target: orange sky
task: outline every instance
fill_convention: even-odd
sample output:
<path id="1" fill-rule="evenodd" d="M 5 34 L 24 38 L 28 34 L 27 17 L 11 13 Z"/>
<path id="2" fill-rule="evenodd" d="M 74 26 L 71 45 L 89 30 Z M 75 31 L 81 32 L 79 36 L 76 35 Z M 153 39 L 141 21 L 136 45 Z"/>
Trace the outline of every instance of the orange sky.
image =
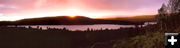
<path id="1" fill-rule="evenodd" d="M 117 17 L 122 17 L 142 15 L 153 15 L 157 14 L 157 10 L 161 7 L 162 3 L 164 3 L 168 1 L 166 0 L 132 0 L 20 0 L 22 1 L 16 0 L 0 0 L 0 21 L 13 21 L 22 19 L 27 18 L 47 17 L 52 16 L 76 16 L 76 15 L 89 17 L 92 18 L 100 18 Z"/>

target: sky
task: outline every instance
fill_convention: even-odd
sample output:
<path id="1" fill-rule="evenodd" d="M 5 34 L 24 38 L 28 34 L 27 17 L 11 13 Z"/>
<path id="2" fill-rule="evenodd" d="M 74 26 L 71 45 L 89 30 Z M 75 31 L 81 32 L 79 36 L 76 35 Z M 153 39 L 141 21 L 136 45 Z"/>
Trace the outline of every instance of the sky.
<path id="1" fill-rule="evenodd" d="M 0 21 L 13 21 L 22 19 L 27 18 L 47 17 L 56 16 L 84 16 L 92 18 L 100 18 L 117 17 L 128 17 L 142 15 L 153 15 L 157 14 L 157 10 L 161 7 L 162 4 L 167 2 L 169 0 L 0 0 Z"/>

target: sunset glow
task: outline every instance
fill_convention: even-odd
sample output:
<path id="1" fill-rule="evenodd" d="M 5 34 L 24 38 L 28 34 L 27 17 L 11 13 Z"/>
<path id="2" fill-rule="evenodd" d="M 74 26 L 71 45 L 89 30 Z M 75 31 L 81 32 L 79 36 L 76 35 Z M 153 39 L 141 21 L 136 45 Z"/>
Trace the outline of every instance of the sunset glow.
<path id="1" fill-rule="evenodd" d="M 74 9 L 68 9 L 69 10 L 63 12 L 65 12 L 64 16 L 65 15 L 73 17 L 81 14 L 80 10 Z"/>
<path id="2" fill-rule="evenodd" d="M 0 0 L 0 21 L 14 21 L 22 19 L 31 18 L 45 17 L 62 16 L 72 16 L 70 17 L 79 16 L 83 16 L 91 18 L 101 18 L 118 17 L 128 17 L 142 15 L 153 15 L 157 14 L 157 10 L 161 7 L 162 3 L 167 2 L 166 0 L 143 0 L 139 1 L 131 0 L 107 0 L 109 1 L 103 0 L 20 0 L 22 1 L 16 0 Z"/>
<path id="3" fill-rule="evenodd" d="M 71 18 L 75 18 L 77 16 L 68 16 Z"/>

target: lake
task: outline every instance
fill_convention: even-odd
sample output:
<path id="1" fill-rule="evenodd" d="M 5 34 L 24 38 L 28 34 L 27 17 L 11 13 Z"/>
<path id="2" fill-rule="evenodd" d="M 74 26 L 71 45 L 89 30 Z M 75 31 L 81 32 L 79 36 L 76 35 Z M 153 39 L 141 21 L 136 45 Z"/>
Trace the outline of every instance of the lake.
<path id="1" fill-rule="evenodd" d="M 110 29 L 114 29 L 127 28 L 133 28 L 136 26 L 132 25 L 122 25 L 108 24 L 97 24 L 93 25 L 21 25 L 17 27 L 24 27 L 28 28 L 30 26 L 33 28 L 37 28 L 38 26 L 42 28 L 44 30 L 46 30 L 48 28 L 54 28 L 61 29 L 65 28 L 72 31 L 80 30 L 83 31 L 88 29 L 89 27 L 89 29 L 98 30 L 103 29 L 101 30 Z M 147 22 L 149 23 L 146 23 L 142 26 L 145 26 L 149 24 L 156 24 L 156 22 Z M 13 26 L 8 26 L 11 27 L 15 27 Z"/>

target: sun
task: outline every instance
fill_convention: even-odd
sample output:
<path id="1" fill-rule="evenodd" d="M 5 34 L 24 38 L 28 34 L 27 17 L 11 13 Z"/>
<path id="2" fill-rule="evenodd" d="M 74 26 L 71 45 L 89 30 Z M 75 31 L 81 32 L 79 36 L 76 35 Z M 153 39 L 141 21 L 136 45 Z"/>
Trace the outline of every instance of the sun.
<path id="1" fill-rule="evenodd" d="M 75 18 L 77 16 L 68 16 L 71 18 Z"/>
<path id="2" fill-rule="evenodd" d="M 70 18 L 74 18 L 80 14 L 80 11 L 76 9 L 68 9 L 66 12 L 68 17 L 69 16 Z"/>

